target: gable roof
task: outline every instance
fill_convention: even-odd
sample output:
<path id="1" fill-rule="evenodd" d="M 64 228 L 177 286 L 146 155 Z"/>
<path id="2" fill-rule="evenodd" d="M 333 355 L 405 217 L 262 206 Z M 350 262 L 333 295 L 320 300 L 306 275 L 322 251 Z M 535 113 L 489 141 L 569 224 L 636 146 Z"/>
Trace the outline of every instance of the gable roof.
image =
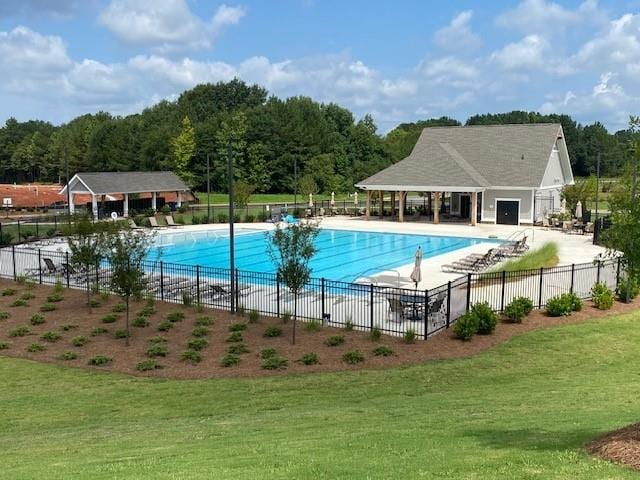
<path id="1" fill-rule="evenodd" d="M 438 188 L 449 191 L 466 189 L 479 190 L 489 187 L 540 187 L 555 142 L 568 161 L 561 124 L 515 124 L 506 125 L 451 127 L 432 127 L 424 129 L 410 155 L 404 159 L 360 182 L 356 186 L 361 188 L 400 189 L 408 190 L 407 186 L 413 187 Z"/>
<path id="2" fill-rule="evenodd" d="M 114 193 L 137 193 L 154 192 L 177 191 L 186 191 L 190 188 L 179 178 L 173 172 L 167 171 L 158 171 L 156 172 L 84 172 L 76 174 L 69 182 L 73 191 L 75 185 L 79 182 L 83 184 L 89 192 L 98 195 Z M 65 186 L 59 193 L 65 193 L 67 187 Z"/>

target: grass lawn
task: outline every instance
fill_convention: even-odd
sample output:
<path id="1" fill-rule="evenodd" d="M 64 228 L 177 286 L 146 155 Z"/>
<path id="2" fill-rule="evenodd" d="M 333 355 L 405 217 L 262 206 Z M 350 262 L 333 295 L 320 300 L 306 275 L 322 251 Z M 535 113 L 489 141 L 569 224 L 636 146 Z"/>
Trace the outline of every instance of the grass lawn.
<path id="1" fill-rule="evenodd" d="M 558 252 L 558 248 L 556 244 L 552 242 L 548 242 L 539 248 L 528 252 L 517 258 L 508 261 L 489 270 L 490 272 L 501 271 L 506 271 L 510 272 L 515 271 L 538 269 L 542 267 L 547 268 L 556 266 L 559 261 Z"/>
<path id="2" fill-rule="evenodd" d="M 636 479 L 637 472 L 588 457 L 581 446 L 596 435 L 639 420 L 640 408 L 637 392 L 640 358 L 636 348 L 640 342 L 639 313 L 528 333 L 474 358 L 436 362 L 408 368 L 256 379 L 175 381 L 137 378 L 116 374 L 85 371 L 0 357 L 0 454 L 3 478 L 19 479 L 118 478 L 154 479 L 319 478 L 587 479 Z"/>

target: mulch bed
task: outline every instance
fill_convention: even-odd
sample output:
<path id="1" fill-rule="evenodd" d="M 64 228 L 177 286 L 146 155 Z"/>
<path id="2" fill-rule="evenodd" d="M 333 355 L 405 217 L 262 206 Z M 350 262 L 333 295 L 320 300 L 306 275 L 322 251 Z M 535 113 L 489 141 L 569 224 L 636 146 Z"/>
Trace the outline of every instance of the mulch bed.
<path id="1" fill-rule="evenodd" d="M 640 471 L 640 423 L 634 424 L 604 435 L 592 441 L 586 445 L 587 452 L 600 458 L 629 466 Z"/>
<path id="2" fill-rule="evenodd" d="M 292 322 L 285 324 L 278 318 L 261 317 L 257 323 L 248 323 L 248 317 L 231 316 L 228 312 L 209 309 L 197 313 L 196 308 L 160 302 L 155 303 L 156 312 L 148 317 L 151 326 L 141 328 L 131 327 L 130 346 L 125 346 L 125 339 L 116 339 L 114 333 L 125 326 L 125 313 L 119 313 L 116 323 L 103 324 L 101 319 L 112 311 L 114 305 L 121 303 L 120 298 L 93 296 L 102 303 L 90 313 L 86 304 L 86 292 L 63 289 L 64 300 L 56 304 L 57 310 L 42 313 L 38 310 L 52 292 L 52 287 L 36 285 L 30 287 L 7 280 L 0 280 L 0 291 L 10 287 L 18 291 L 13 295 L 0 297 L 0 311 L 9 312 L 10 318 L 0 321 L 0 342 L 10 342 L 8 348 L 0 351 L 1 355 L 84 368 L 121 372 L 132 375 L 172 378 L 252 377 L 298 373 L 322 372 L 392 367 L 423 363 L 429 360 L 468 357 L 488 349 L 524 332 L 627 312 L 637 308 L 639 302 L 624 304 L 616 302 L 610 311 L 599 311 L 587 302 L 582 310 L 568 317 L 550 318 L 540 311 L 533 311 L 522 324 L 499 323 L 494 334 L 486 336 L 476 335 L 471 341 L 465 342 L 453 338 L 451 331 L 446 331 L 426 341 L 418 340 L 412 344 L 405 343 L 402 338 L 383 335 L 380 341 L 373 343 L 368 333 L 325 327 L 313 332 L 305 330 L 305 322 L 298 322 L 296 345 L 290 343 Z M 202 361 L 195 365 L 181 361 L 181 355 L 187 348 L 197 317 L 210 316 L 215 322 L 206 338 L 210 344 L 201 351 Z M 250 352 L 242 354 L 239 364 L 231 367 L 222 367 L 221 360 L 230 344 L 226 340 L 229 334 L 229 324 L 247 322 L 247 328 L 241 335 Z M 160 335 L 167 338 L 168 356 L 155 358 L 163 368 L 140 373 L 135 366 L 140 362 L 149 359 L 146 354 L 150 338 Z M 270 347 L 276 349 L 279 356 L 289 361 L 285 370 L 266 370 L 262 368 L 261 350 Z M 167 332 L 159 332 L 156 327 L 166 319 L 168 314 L 176 311 L 184 312 L 185 320 L 173 324 L 173 328 Z M 113 358 L 112 364 L 101 367 L 89 367 L 88 360 L 95 355 L 105 355 Z M 356 349 L 364 355 L 363 363 L 351 365 L 344 362 L 343 355 Z M 296 361 L 309 351 L 318 354 L 320 364 L 306 366 Z M 26 306 L 10 307 L 11 303 L 27 291 L 35 296 Z M 381 345 L 389 346 L 395 354 L 386 357 L 373 355 L 372 349 Z M 282 329 L 282 337 L 264 338 L 265 328 L 274 325 Z M 56 342 L 41 341 L 39 336 L 48 331 L 55 331 L 63 336 Z M 10 337 L 9 332 L 19 326 L 29 326 L 30 334 L 23 337 Z M 346 339 L 342 345 L 330 347 L 324 343 L 332 335 L 342 335 Z M 71 339 L 77 336 L 86 336 L 90 341 L 84 346 L 76 347 L 71 344 Z M 41 313 L 46 322 L 36 326 L 29 324 L 33 313 Z M 68 351 L 77 352 L 78 358 L 74 360 L 60 360 L 58 355 Z M 144 307 L 144 302 L 132 302 L 131 318 Z M 46 350 L 28 353 L 27 348 L 35 342 L 44 346 Z M 109 332 L 91 337 L 91 331 L 98 327 L 105 327 Z M 71 324 L 76 327 L 64 332 L 62 326 Z"/>

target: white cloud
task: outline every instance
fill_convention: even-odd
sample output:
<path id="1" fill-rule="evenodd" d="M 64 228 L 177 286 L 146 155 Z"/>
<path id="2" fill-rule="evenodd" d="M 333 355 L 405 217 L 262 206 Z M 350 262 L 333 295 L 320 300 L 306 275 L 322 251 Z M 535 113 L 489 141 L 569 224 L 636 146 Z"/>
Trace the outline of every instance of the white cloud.
<path id="1" fill-rule="evenodd" d="M 246 8 L 222 5 L 218 8 L 210 22 L 205 22 L 192 12 L 184 0 L 165 0 L 161 1 L 145 0 L 111 0 L 110 4 L 101 13 L 99 17 L 100 22 L 114 34 L 119 40 L 131 45 L 150 47 L 159 52 L 170 52 L 201 49 L 206 49 L 212 47 L 212 40 L 225 26 L 237 24 L 246 13 Z"/>
<path id="2" fill-rule="evenodd" d="M 618 65 L 627 66 L 633 71 L 640 62 L 640 15 L 626 14 L 610 22 L 607 29 L 585 44 L 574 57 L 573 61 L 580 66 L 591 66 Z"/>
<path id="3" fill-rule="evenodd" d="M 462 50 L 475 50 L 483 44 L 480 37 L 472 32 L 469 24 L 473 14 L 472 10 L 467 10 L 456 15 L 448 25 L 437 31 L 434 35 L 434 40 L 437 45 L 444 49 L 461 51 Z"/>
<path id="4" fill-rule="evenodd" d="M 0 17 L 7 16 L 22 15 L 37 16 L 50 15 L 54 17 L 69 17 L 79 10 L 83 2 L 80 0 L 25 0 L 13 1 L 9 0 L 0 2 Z"/>
<path id="5" fill-rule="evenodd" d="M 418 66 L 418 70 L 434 84 L 440 84 L 449 85 L 455 87 L 468 87 L 474 85 L 479 85 L 479 81 L 480 72 L 477 67 L 472 64 L 452 56 L 445 57 L 424 61 Z"/>
<path id="6" fill-rule="evenodd" d="M 529 35 L 518 42 L 510 43 L 498 51 L 493 52 L 490 57 L 491 61 L 496 63 L 501 68 L 505 70 L 524 70 L 541 69 L 545 67 L 546 59 L 546 53 L 549 47 L 548 42 L 543 38 L 537 35 Z"/>

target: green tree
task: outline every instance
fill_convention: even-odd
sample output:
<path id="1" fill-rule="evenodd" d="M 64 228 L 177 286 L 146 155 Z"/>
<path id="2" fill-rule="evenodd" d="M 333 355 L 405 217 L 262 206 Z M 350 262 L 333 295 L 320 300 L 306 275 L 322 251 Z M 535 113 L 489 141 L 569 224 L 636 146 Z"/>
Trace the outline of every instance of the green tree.
<path id="1" fill-rule="evenodd" d="M 294 297 L 294 310 L 292 332 L 292 343 L 295 344 L 295 339 L 297 315 L 297 301 L 300 290 L 309 282 L 312 271 L 308 264 L 317 251 L 314 241 L 319 232 L 317 223 L 311 222 L 301 222 L 283 227 L 277 225 L 275 230 L 266 234 L 268 238 L 268 250 L 270 258 L 276 267 L 279 280 L 287 286 Z"/>
<path id="2" fill-rule="evenodd" d="M 237 207 L 241 208 L 246 207 L 249 202 L 251 195 L 255 192 L 255 187 L 241 180 L 235 182 L 234 189 L 234 202 Z"/>
<path id="3" fill-rule="evenodd" d="M 595 177 L 590 177 L 588 178 L 576 181 L 574 185 L 568 185 L 564 186 L 561 192 L 561 197 L 566 201 L 568 210 L 571 212 L 575 212 L 577 202 L 580 201 L 585 211 L 588 207 L 588 205 L 595 197 L 597 183 Z"/>
<path id="4" fill-rule="evenodd" d="M 175 164 L 174 165 L 174 172 L 188 185 L 193 185 L 195 179 L 190 167 L 190 163 L 196 151 L 195 134 L 195 130 L 188 116 L 185 116 L 182 121 L 180 133 L 173 139 L 172 144 Z"/>
<path id="5" fill-rule="evenodd" d="M 299 181 L 299 191 L 305 195 L 314 194 L 318 194 L 318 186 L 312 174 L 305 174 Z"/>

